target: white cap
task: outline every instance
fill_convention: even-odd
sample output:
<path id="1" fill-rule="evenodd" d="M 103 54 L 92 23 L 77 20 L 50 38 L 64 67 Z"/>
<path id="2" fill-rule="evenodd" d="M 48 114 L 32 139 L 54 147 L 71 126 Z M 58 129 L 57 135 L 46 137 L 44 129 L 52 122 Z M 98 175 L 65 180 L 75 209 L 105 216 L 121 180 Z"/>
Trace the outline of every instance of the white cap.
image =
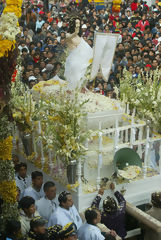
<path id="1" fill-rule="evenodd" d="M 84 23 L 82 26 L 82 29 L 86 29 L 87 27 L 86 23 L 85 25 Z"/>
<path id="2" fill-rule="evenodd" d="M 28 79 L 29 83 L 30 81 L 34 81 L 38 79 L 34 76 L 30 76 Z"/>

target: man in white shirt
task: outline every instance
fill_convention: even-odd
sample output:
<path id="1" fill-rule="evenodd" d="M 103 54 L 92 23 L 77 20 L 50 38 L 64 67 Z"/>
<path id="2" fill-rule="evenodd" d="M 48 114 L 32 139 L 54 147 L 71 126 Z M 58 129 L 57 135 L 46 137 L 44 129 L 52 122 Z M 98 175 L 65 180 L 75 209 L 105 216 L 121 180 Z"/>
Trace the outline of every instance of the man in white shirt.
<path id="1" fill-rule="evenodd" d="M 37 211 L 39 212 L 40 216 L 49 221 L 49 219 L 52 213 L 54 213 L 56 209 L 58 206 L 58 202 L 56 198 L 56 187 L 54 182 L 49 181 L 45 183 L 43 188 L 45 193 L 45 196 L 41 198 L 42 199 L 36 201 L 36 203 Z"/>
<path id="2" fill-rule="evenodd" d="M 36 200 L 40 200 L 39 199 L 44 196 L 43 183 L 43 176 L 42 172 L 37 171 L 33 171 L 35 172 L 32 172 L 31 176 L 32 180 L 32 186 L 29 187 L 25 189 L 24 194 L 24 196 L 29 196 Z"/>
<path id="3" fill-rule="evenodd" d="M 35 200 L 31 197 L 28 196 L 24 197 L 20 200 L 19 204 L 20 210 L 20 216 L 21 228 L 21 232 L 24 237 L 29 231 L 30 229 L 30 221 L 31 221 L 33 217 L 35 217 L 39 216 L 39 214 L 36 210 L 35 204 Z"/>
<path id="4" fill-rule="evenodd" d="M 81 226 L 78 231 L 78 239 L 81 240 L 104 240 L 105 238 L 106 237 L 101 234 L 101 230 L 96 226 L 101 220 L 101 216 L 100 212 L 95 210 L 91 208 L 90 208 L 85 211 L 85 213 L 86 223 Z"/>
<path id="5" fill-rule="evenodd" d="M 49 220 L 48 227 L 49 225 L 49 227 L 54 225 L 57 224 L 61 225 L 63 227 L 67 224 L 71 222 L 74 222 L 76 225 L 78 230 L 82 224 L 82 221 L 76 208 L 73 203 L 72 197 L 70 193 L 65 191 L 59 195 L 58 200 L 60 205 L 59 206 L 56 210 L 51 216 Z"/>
<path id="6" fill-rule="evenodd" d="M 31 184 L 31 176 L 28 176 L 27 173 L 27 164 L 22 162 L 16 165 L 16 169 L 18 174 L 15 178 L 16 182 L 16 186 L 20 189 L 20 200 L 23 197 L 25 189 L 29 187 Z"/>

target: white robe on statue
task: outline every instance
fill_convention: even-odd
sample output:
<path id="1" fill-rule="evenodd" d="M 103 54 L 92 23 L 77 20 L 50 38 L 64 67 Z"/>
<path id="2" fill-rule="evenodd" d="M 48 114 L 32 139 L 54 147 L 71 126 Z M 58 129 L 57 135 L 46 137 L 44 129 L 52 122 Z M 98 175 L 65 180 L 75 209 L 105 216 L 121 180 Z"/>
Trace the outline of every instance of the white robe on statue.
<path id="1" fill-rule="evenodd" d="M 69 55 L 66 60 L 65 67 L 65 72 L 64 74 L 69 85 L 68 85 L 70 89 L 75 89 L 76 87 L 80 87 L 83 82 L 83 81 L 80 80 L 83 79 L 83 78 L 86 72 L 87 68 L 90 64 L 90 61 L 93 57 L 93 50 L 83 38 L 81 38 L 81 40 L 78 46 L 70 51 Z"/>
<path id="2" fill-rule="evenodd" d="M 48 222 L 52 213 L 53 214 L 56 210 L 57 206 L 58 208 L 58 203 L 57 196 L 55 199 L 51 200 L 47 199 L 46 197 L 42 197 L 39 201 L 38 199 L 35 204 L 36 204 L 37 210 L 39 212 L 40 216 L 47 220 Z"/>
<path id="3" fill-rule="evenodd" d="M 30 187 L 26 188 L 24 192 L 24 196 L 29 196 L 35 199 L 35 201 L 40 199 L 40 198 L 44 197 L 45 194 L 43 190 L 43 185 L 41 188 L 39 192 L 35 190 L 31 185 Z"/>
<path id="4" fill-rule="evenodd" d="M 71 222 L 74 222 L 76 225 L 78 230 L 82 224 L 82 221 L 77 210 L 75 206 L 74 205 L 68 210 L 63 208 L 59 206 L 56 210 L 51 216 L 49 220 L 48 227 L 52 226 L 56 224 L 60 224 L 63 227 L 67 224 Z"/>
<path id="5" fill-rule="evenodd" d="M 81 240 L 104 240 L 105 238 L 101 233 L 100 229 L 96 226 L 86 223 L 84 224 L 79 228 L 78 233 L 78 239 Z"/>

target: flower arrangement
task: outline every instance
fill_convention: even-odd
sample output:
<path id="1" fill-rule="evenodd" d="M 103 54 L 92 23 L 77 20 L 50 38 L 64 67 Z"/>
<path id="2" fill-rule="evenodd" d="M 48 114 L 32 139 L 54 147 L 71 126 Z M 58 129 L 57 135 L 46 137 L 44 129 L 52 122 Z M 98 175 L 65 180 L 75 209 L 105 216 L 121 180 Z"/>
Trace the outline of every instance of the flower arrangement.
<path id="1" fill-rule="evenodd" d="M 138 117 L 143 119 L 150 120 L 151 122 L 153 127 L 159 132 L 161 131 L 161 115 L 160 111 L 161 101 L 161 87 L 160 78 L 161 74 L 159 70 L 155 70 L 145 76 L 143 73 L 136 79 L 132 77 L 131 73 L 127 72 L 129 71 L 124 70 L 123 78 L 120 81 L 120 96 L 121 100 L 127 103 L 129 103 L 130 109 L 136 108 L 136 113 Z"/>
<path id="2" fill-rule="evenodd" d="M 61 89 L 57 97 L 50 96 L 47 103 L 43 102 L 45 109 L 45 103 L 47 111 L 48 109 L 48 114 L 44 115 L 47 116 L 42 121 L 42 125 L 44 124 L 43 128 L 46 129 L 41 137 L 45 143 L 47 149 L 51 148 L 55 154 L 55 158 L 61 158 L 65 165 L 68 165 L 71 159 L 77 160 L 85 155 L 86 151 L 84 144 L 88 137 L 89 133 L 86 129 L 84 120 L 86 116 L 86 114 L 83 107 L 87 101 L 81 102 L 80 104 L 78 97 L 78 92 L 71 92 L 69 93 L 65 90 Z"/>
<path id="3" fill-rule="evenodd" d="M 12 158 L 12 137 L 10 136 L 5 139 L 0 141 L 0 159 L 5 160 L 11 160 Z"/>
<path id="4" fill-rule="evenodd" d="M 21 77 L 21 69 L 20 65 L 17 65 L 17 69 L 15 70 L 16 74 L 15 77 L 15 81 L 12 82 L 11 91 L 11 96 L 10 105 L 12 109 L 12 115 L 14 120 L 20 131 L 21 131 L 24 133 L 31 133 L 33 129 L 33 125 L 32 120 L 34 117 L 36 112 L 35 105 L 36 104 L 35 101 L 33 101 L 32 95 L 28 87 L 23 84 Z"/>
<path id="5" fill-rule="evenodd" d="M 18 24 L 18 19 L 21 15 L 21 10 L 22 0 L 13 1 L 9 0 L 7 1 L 6 2 L 6 6 L 0 19 L 0 57 L 8 56 L 8 52 L 13 50 L 15 47 L 15 43 L 16 35 L 17 35 L 19 31 Z"/>
<path id="6" fill-rule="evenodd" d="M 1 223 L 0 230 L 3 231 L 5 227 L 6 221 L 13 219 L 18 219 L 19 214 L 18 212 L 16 196 L 17 196 L 17 190 L 15 181 L 14 170 L 14 166 L 11 160 L 12 152 L 12 136 L 11 138 L 12 130 L 12 116 L 10 107 L 9 103 L 10 95 L 11 79 L 13 74 L 15 70 L 17 55 L 17 50 L 15 46 L 16 42 L 16 36 L 19 32 L 18 23 L 18 18 L 21 14 L 21 10 L 22 0 L 7 0 L 6 5 L 0 19 L 0 93 L 1 91 L 0 100 L 0 174 L 0 198 L 2 198 L 2 212 L 0 217 Z"/>
<path id="7" fill-rule="evenodd" d="M 16 203 L 17 191 L 17 189 L 15 181 L 2 181 L 0 184 L 0 194 L 3 199 L 6 203 Z"/>

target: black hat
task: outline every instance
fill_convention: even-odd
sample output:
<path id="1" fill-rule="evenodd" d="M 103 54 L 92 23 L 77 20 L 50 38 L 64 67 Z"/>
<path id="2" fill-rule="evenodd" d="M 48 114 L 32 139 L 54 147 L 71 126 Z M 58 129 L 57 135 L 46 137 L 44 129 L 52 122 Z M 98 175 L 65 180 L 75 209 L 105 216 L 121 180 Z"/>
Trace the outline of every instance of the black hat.
<path id="1" fill-rule="evenodd" d="M 75 224 L 76 223 L 69 222 L 71 223 L 69 223 L 63 227 L 62 231 L 60 231 L 60 236 L 64 238 L 66 238 L 70 236 L 77 235 L 77 228 Z"/>
<path id="2" fill-rule="evenodd" d="M 48 228 L 49 237 L 52 237 L 52 239 L 57 240 L 55 239 L 59 239 L 61 230 L 62 230 L 62 226 L 58 224 L 55 225 Z"/>
<path id="3" fill-rule="evenodd" d="M 107 197 L 106 198 L 103 202 L 103 208 L 105 212 L 110 212 L 108 213 L 112 212 L 111 213 L 116 211 L 117 209 L 117 204 L 114 198 L 113 198 L 109 196 Z"/>
<path id="4" fill-rule="evenodd" d="M 152 193 L 151 197 L 151 201 L 154 207 L 161 208 L 161 192 L 154 192 L 156 193 Z"/>
<path id="5" fill-rule="evenodd" d="M 70 193 L 66 191 L 64 191 L 60 193 L 58 197 L 59 204 L 60 203 L 66 201 L 66 196 L 69 195 L 70 195 Z"/>
<path id="6" fill-rule="evenodd" d="M 39 216 L 32 218 L 32 220 L 30 222 L 30 228 L 32 229 L 39 226 L 43 226 L 48 222 L 46 220 Z"/>

